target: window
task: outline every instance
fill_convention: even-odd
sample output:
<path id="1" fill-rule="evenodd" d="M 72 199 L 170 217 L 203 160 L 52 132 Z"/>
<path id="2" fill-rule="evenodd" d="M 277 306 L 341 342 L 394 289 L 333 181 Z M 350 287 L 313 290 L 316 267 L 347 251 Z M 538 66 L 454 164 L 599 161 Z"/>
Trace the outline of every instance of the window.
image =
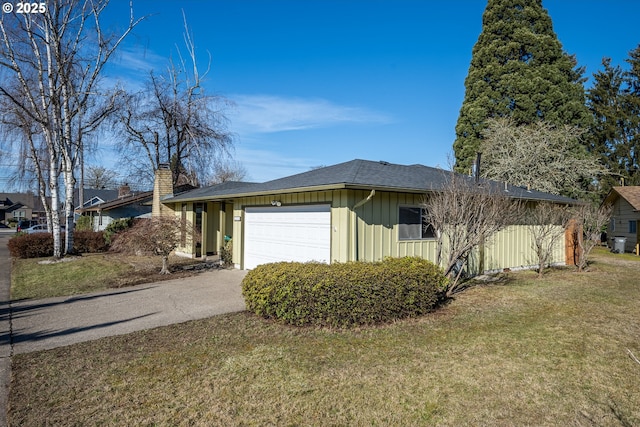
<path id="1" fill-rule="evenodd" d="M 615 218 L 611 218 L 610 227 L 612 232 L 614 232 L 616 230 L 615 225 Z"/>
<path id="2" fill-rule="evenodd" d="M 632 220 L 630 221 L 629 222 L 629 233 L 636 234 L 637 232 L 637 222 L 636 220 Z"/>
<path id="3" fill-rule="evenodd" d="M 426 220 L 426 211 L 419 207 L 406 207 L 400 206 L 399 211 L 398 236 L 399 240 L 409 240 L 430 239 L 435 238 L 435 233 L 433 228 Z"/>

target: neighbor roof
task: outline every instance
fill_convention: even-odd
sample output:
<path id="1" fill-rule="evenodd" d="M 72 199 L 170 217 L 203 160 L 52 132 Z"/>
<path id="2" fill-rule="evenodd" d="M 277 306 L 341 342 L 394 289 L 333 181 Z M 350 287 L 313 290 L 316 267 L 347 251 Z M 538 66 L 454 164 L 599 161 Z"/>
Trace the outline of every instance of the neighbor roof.
<path id="1" fill-rule="evenodd" d="M 226 183 L 194 190 L 163 200 L 164 203 L 201 200 L 223 200 L 229 198 L 293 192 L 327 190 L 347 188 L 354 189 L 368 189 L 420 193 L 428 191 L 439 191 L 444 187 L 453 172 L 417 164 L 413 165 L 403 165 L 357 159 L 262 183 L 235 183 L 231 186 L 222 186 Z M 516 198 L 574 204 L 575 200 L 566 197 L 535 191 L 529 191 L 521 187 L 507 186 L 501 183 L 483 180 L 496 188 L 505 189 L 508 194 Z M 473 179 L 459 174 L 465 179 Z"/>
<path id="2" fill-rule="evenodd" d="M 632 206 L 635 211 L 640 211 L 640 186 L 618 186 L 612 188 L 610 192 L 605 199 L 605 203 L 612 203 L 616 196 L 622 197 Z"/>

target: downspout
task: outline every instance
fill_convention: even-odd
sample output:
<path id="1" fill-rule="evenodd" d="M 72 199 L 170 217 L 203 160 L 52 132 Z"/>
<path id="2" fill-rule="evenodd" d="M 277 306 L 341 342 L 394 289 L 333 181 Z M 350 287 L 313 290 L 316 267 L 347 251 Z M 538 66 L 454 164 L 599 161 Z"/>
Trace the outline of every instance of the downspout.
<path id="1" fill-rule="evenodd" d="M 351 214 L 351 226 L 352 244 L 351 246 L 352 250 L 352 254 L 351 258 L 354 262 L 359 260 L 358 245 L 357 216 L 356 209 L 362 206 L 368 202 L 373 198 L 376 190 L 372 189 L 369 195 L 364 199 L 357 203 L 352 207 Z"/>

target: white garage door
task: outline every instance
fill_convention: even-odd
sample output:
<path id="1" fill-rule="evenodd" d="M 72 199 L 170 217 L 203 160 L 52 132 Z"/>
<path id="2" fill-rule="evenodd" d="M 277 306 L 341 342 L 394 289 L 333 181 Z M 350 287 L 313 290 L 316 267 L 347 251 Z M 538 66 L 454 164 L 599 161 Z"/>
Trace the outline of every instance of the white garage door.
<path id="1" fill-rule="evenodd" d="M 298 206 L 264 207 L 247 207 L 245 211 L 244 244 L 244 269 L 251 269 L 261 264 L 282 261 L 296 261 L 300 262 L 315 261 L 328 263 L 330 259 L 330 205 L 304 205 Z"/>

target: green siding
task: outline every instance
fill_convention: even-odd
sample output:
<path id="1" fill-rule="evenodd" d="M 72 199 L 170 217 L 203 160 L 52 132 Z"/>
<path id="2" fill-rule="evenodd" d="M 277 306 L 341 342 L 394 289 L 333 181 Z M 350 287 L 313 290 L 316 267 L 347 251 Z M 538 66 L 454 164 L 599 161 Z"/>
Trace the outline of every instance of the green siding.
<path id="1" fill-rule="evenodd" d="M 244 232 L 244 208 L 255 206 L 270 206 L 274 199 L 285 205 L 331 204 L 331 262 L 364 261 L 377 261 L 387 257 L 419 256 L 435 262 L 437 245 L 434 239 L 414 240 L 398 240 L 398 225 L 399 206 L 420 206 L 424 201 L 424 195 L 418 194 L 377 191 L 371 199 L 354 210 L 354 206 L 366 200 L 371 190 L 344 190 L 338 190 L 307 192 L 237 198 L 231 203 L 209 202 L 206 229 L 207 250 L 214 240 L 216 252 L 220 249 L 225 233 L 233 237 L 233 261 L 237 268 L 244 268 L 243 252 Z M 525 225 L 514 225 L 498 233 L 486 243 L 485 251 L 475 250 L 468 267 L 473 272 L 532 266 L 535 262 L 530 235 Z M 560 238 L 554 252 L 553 263 L 564 264 L 564 238 Z M 188 203 L 188 220 L 194 221 L 193 203 Z M 195 252 L 190 248 L 179 248 L 179 252 L 189 255 Z M 180 203 L 175 206 L 176 215 L 180 215 Z"/>

